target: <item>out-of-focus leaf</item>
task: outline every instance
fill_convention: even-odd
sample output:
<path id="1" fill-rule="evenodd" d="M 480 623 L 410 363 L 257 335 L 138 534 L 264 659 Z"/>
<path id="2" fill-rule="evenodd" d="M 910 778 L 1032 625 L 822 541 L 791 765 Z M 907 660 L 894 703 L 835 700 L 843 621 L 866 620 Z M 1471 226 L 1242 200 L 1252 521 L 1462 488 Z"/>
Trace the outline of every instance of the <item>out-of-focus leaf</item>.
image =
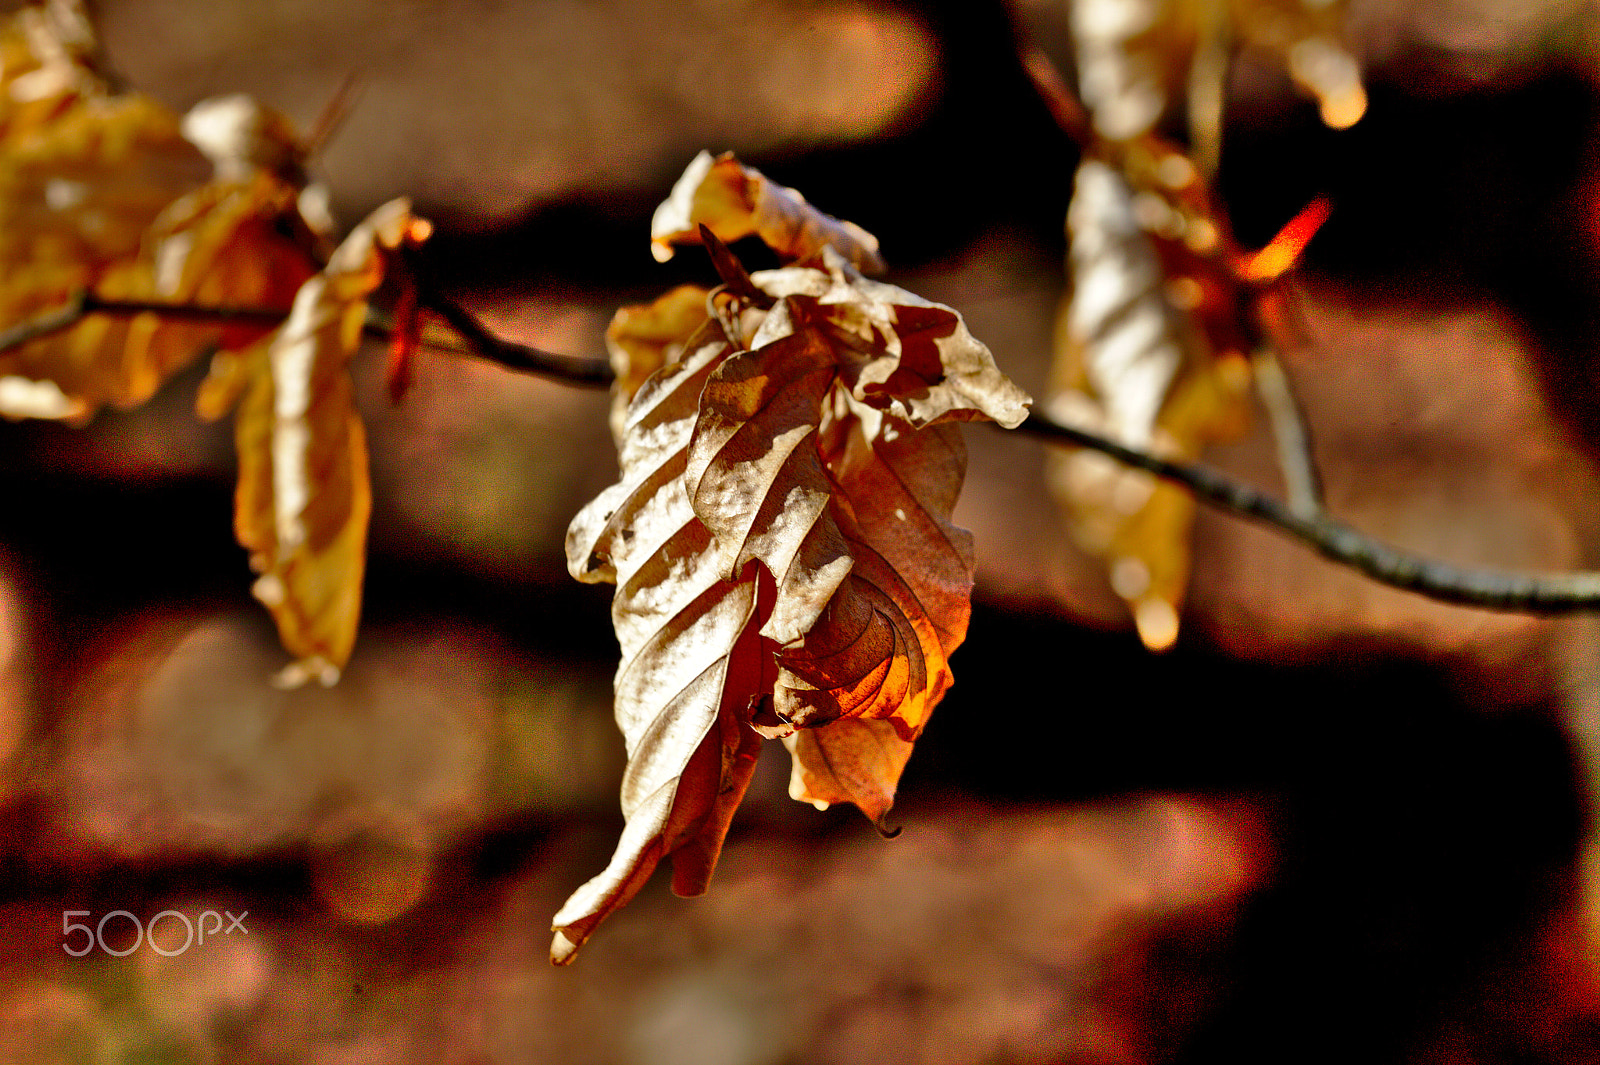
<path id="1" fill-rule="evenodd" d="M 726 244 L 756 235 L 782 258 L 793 262 L 809 258 L 825 246 L 830 246 L 866 275 L 885 271 L 876 237 L 850 222 L 838 220 L 817 210 L 797 191 L 774 182 L 726 153 L 716 158 L 703 151 L 688 166 L 668 197 L 657 209 L 651 222 L 652 250 L 658 262 L 672 258 L 675 245 L 700 243 L 698 226 L 705 225 Z"/>
<path id="2" fill-rule="evenodd" d="M 660 362 L 632 397 L 621 442 L 621 479 L 575 517 L 567 542 L 569 568 L 579 580 L 616 583 L 612 618 L 623 654 L 616 680 L 616 713 L 630 757 L 622 794 L 627 826 L 608 869 L 579 889 L 555 917 L 552 960 L 568 962 L 602 918 L 631 899 L 663 856 L 673 856 L 675 891 L 698 892 L 711 875 L 729 819 L 749 780 L 761 736 L 817 735 L 794 741 L 798 796 L 817 802 L 852 801 L 881 823 L 912 742 L 951 681 L 948 656 L 966 633 L 973 562 L 970 537 L 949 522 L 966 463 L 956 421 L 987 417 L 1013 427 L 1025 417 L 1028 398 L 999 371 L 953 310 L 864 278 L 830 245 L 805 264 L 752 275 L 752 293 L 714 292 L 715 313 L 678 319 L 692 333 L 677 340 L 612 346 L 621 379 Z"/>
<path id="3" fill-rule="evenodd" d="M 189 125 L 146 96 L 113 93 L 88 62 L 93 36 L 71 17 L 70 4 L 20 11 L 0 32 L 0 50 L 8 60 L 0 77 L 0 320 L 11 324 L 61 306 L 82 289 L 108 299 L 286 308 L 299 283 L 315 270 L 310 242 L 285 235 L 283 222 L 297 219 L 297 183 L 222 152 L 203 151 L 185 135 Z M 0 376 L 34 384 L 0 393 L 0 412 L 12 416 L 85 417 L 101 405 L 135 406 L 209 345 L 245 345 L 267 327 L 222 327 L 168 321 L 149 314 L 130 318 L 93 316 L 68 329 L 0 354 Z M 281 118 L 267 122 L 283 153 L 297 151 Z M 258 132 L 236 134 L 237 143 L 266 138 L 262 108 L 252 106 Z M 53 386 L 66 400 L 56 404 L 31 402 L 45 385 Z"/>
<path id="4" fill-rule="evenodd" d="M 1326 204 L 1303 215 L 1279 241 L 1251 258 L 1234 251 L 1225 217 L 1212 201 L 1204 181 L 1216 161 L 1227 53 L 1239 43 L 1280 55 L 1298 81 L 1318 95 L 1326 122 L 1340 127 L 1356 122 L 1366 104 L 1355 62 L 1337 41 L 1344 3 L 1300 0 L 1074 0 L 1069 12 L 1077 46 L 1080 93 L 1099 139 L 1080 166 L 1068 222 L 1070 292 L 1060 320 L 1049 410 L 1059 418 L 1144 450 L 1182 459 L 1194 459 L 1206 445 L 1242 433 L 1249 413 L 1250 353 L 1260 341 L 1255 305 L 1264 288 L 1290 267 L 1326 213 Z M 1078 452 L 1049 459 L 1050 482 L 1083 546 L 1106 559 L 1113 587 L 1130 604 L 1141 639 L 1154 650 L 1173 643 L 1188 575 L 1193 502 L 1185 492 L 1097 454 Z M 1154 132 L 1171 107 L 1186 99 L 1195 143 L 1187 156 Z"/>
<path id="5" fill-rule="evenodd" d="M 344 240 L 322 271 L 301 284 L 284 325 L 252 348 L 219 360 L 201 391 L 201 411 L 216 417 L 236 401 L 235 429 L 239 468 L 234 529 L 259 577 L 252 590 L 273 614 L 284 647 L 297 658 L 278 678 L 286 687 L 314 678 L 331 685 L 351 653 L 359 615 L 367 525 L 371 502 L 364 430 L 357 412 L 347 363 L 360 344 L 369 297 L 384 278 L 390 252 L 426 234 L 426 225 L 413 216 L 408 202 L 399 199 L 378 209 Z"/>
<path id="6" fill-rule="evenodd" d="M 1232 0 L 1232 10 L 1237 35 L 1245 44 L 1276 54 L 1298 86 L 1317 100 L 1323 122 L 1333 129 L 1345 129 L 1355 124 L 1364 114 L 1368 104 L 1358 61 L 1343 41 L 1343 24 L 1348 7 L 1346 0 Z"/>
<path id="7" fill-rule="evenodd" d="M 1124 142 L 1155 131 L 1168 112 L 1187 102 L 1190 112 L 1221 106 L 1221 100 L 1205 101 L 1197 79 L 1212 83 L 1216 92 L 1225 86 L 1211 66 L 1238 43 L 1267 52 L 1283 63 L 1295 83 L 1318 100 L 1324 122 L 1340 130 L 1356 123 L 1366 109 L 1358 62 L 1341 40 L 1346 0 L 1089 0 L 1071 0 L 1069 18 L 1076 47 L 1080 95 L 1089 110 L 1097 133 L 1107 141 Z M 1215 146 L 1197 143 L 1191 146 L 1196 155 L 1214 158 Z M 1220 126 L 1204 120 L 1195 129 L 1220 131 Z"/>
<path id="8" fill-rule="evenodd" d="M 1128 445 L 1176 458 L 1195 458 L 1205 444 L 1238 435 L 1248 422 L 1250 373 L 1235 291 L 1211 261 L 1183 243 L 1188 230 L 1203 223 L 1204 249 L 1218 251 L 1217 225 L 1202 215 L 1187 218 L 1171 198 L 1148 197 L 1142 202 L 1114 168 L 1093 158 L 1081 164 L 1069 217 L 1071 290 L 1059 327 L 1050 412 L 1061 420 L 1108 435 Z M 1164 649 L 1174 642 L 1189 569 L 1189 537 L 1195 504 L 1185 492 L 1098 454 L 1080 451 L 1049 458 L 1050 485 L 1067 511 L 1081 544 L 1106 560 L 1114 589 L 1129 602 L 1140 636 L 1151 649 Z M 1139 216 L 1151 229 L 1167 235 L 1154 240 Z"/>

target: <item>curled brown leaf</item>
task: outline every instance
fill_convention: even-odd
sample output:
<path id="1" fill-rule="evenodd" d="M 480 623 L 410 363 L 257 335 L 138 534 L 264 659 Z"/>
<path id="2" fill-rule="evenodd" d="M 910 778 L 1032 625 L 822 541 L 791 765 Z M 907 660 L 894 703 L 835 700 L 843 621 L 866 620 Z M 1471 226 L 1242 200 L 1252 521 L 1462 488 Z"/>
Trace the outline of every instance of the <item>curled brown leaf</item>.
<path id="1" fill-rule="evenodd" d="M 830 246 L 805 264 L 752 275 L 760 301 L 724 291 L 712 297 L 718 313 L 683 316 L 688 335 L 622 355 L 660 366 L 639 386 L 627 408 L 621 441 L 621 478 L 576 516 L 567 539 L 568 565 L 579 580 L 615 582 L 613 622 L 623 654 L 616 679 L 616 714 L 630 757 L 622 795 L 627 827 L 608 869 L 577 891 L 556 917 L 552 959 L 565 963 L 604 917 L 631 898 L 663 856 L 672 855 L 679 892 L 703 889 L 756 756 L 760 737 L 820 729 L 821 740 L 796 741 L 797 756 L 810 766 L 799 787 L 813 801 L 855 801 L 881 824 L 912 742 L 951 681 L 947 657 L 966 632 L 973 564 L 970 537 L 949 522 L 965 465 L 956 421 L 987 418 L 1014 426 L 1026 415 L 1027 396 L 1001 374 L 953 310 L 864 278 Z"/>
<path id="2" fill-rule="evenodd" d="M 258 575 L 253 591 L 274 616 L 283 645 L 297 660 L 278 677 L 284 686 L 314 678 L 332 684 L 351 654 L 359 616 L 367 524 L 371 506 L 366 446 L 347 363 L 360 344 L 369 296 L 383 279 L 392 251 L 425 235 L 427 225 L 414 218 L 406 201 L 396 200 L 378 209 L 345 239 L 322 271 L 301 284 L 284 325 L 250 349 L 218 360 L 201 391 L 200 408 L 215 417 L 236 402 L 235 433 L 240 468 L 235 513 L 236 533 Z"/>
<path id="3" fill-rule="evenodd" d="M 823 246 L 831 246 L 865 274 L 878 274 L 886 270 L 874 236 L 850 222 L 837 219 L 814 208 L 798 191 L 775 183 L 727 153 L 716 157 L 702 151 L 689 165 L 652 219 L 652 251 L 658 262 L 671 259 L 676 245 L 702 243 L 698 227 L 705 225 L 726 244 L 750 236 L 757 236 L 786 261 L 800 261 L 815 255 Z"/>

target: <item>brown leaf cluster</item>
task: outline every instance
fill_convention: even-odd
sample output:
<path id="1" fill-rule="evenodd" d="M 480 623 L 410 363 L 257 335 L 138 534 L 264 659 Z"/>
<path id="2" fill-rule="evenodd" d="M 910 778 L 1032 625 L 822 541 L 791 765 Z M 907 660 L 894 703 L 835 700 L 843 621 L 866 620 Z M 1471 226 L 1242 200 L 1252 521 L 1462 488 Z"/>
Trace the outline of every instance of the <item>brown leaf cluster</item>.
<path id="1" fill-rule="evenodd" d="M 147 400 L 170 376 L 210 349 L 217 352 L 197 403 L 202 416 L 216 419 L 235 407 L 239 472 L 234 529 L 258 576 L 253 590 L 274 615 L 283 645 L 296 659 L 278 678 L 288 685 L 313 677 L 332 684 L 351 653 L 359 611 L 370 499 L 365 442 L 346 365 L 361 340 L 369 297 L 390 271 L 397 249 L 423 239 L 428 228 L 400 201 L 381 208 L 330 255 L 329 222 L 304 171 L 306 149 L 284 118 L 241 95 L 203 102 L 181 119 L 145 95 L 115 91 L 95 66 L 93 30 L 72 0 L 55 0 L 20 12 L 0 27 L 0 318 L 11 325 L 60 308 L 87 292 L 95 301 L 198 309 L 241 308 L 258 314 L 229 320 L 160 313 L 92 313 L 69 327 L 0 351 L 0 415 L 85 419 L 104 404 L 128 407 Z M 401 341 L 414 340 L 418 324 L 413 301 L 399 331 Z M 282 325 L 260 320 L 259 313 L 282 310 Z"/>
<path id="2" fill-rule="evenodd" d="M 282 173 L 257 167 L 237 154 L 287 136 L 281 123 L 253 104 L 203 105 L 183 121 L 146 95 L 114 92 L 92 64 L 93 34 L 74 5 L 59 2 L 21 11 L 0 29 L 0 52 L 6 59 L 0 89 L 0 319 L 15 323 L 58 307 L 83 290 L 108 300 L 285 307 L 300 281 L 315 271 L 314 237 L 298 211 L 299 184 Z M 106 403 L 125 408 L 145 401 L 173 373 L 192 362 L 207 346 L 239 342 L 252 334 L 144 315 L 129 317 L 92 316 L 69 329 L 0 353 L 0 415 L 84 418 Z M 232 140 L 219 144 L 195 137 L 194 126 L 234 125 Z"/>
<path id="3" fill-rule="evenodd" d="M 616 680 L 616 713 L 629 758 L 621 795 L 627 825 L 608 869 L 579 889 L 556 916 L 552 959 L 566 962 L 604 917 L 635 895 L 661 858 L 672 856 L 676 892 L 698 894 L 708 882 L 734 809 L 749 782 L 763 736 L 784 737 L 794 755 L 793 795 L 816 804 L 852 801 L 881 825 L 912 743 L 951 682 L 949 655 L 965 635 L 973 568 L 971 537 L 950 522 L 966 463 L 957 422 L 983 418 L 1013 427 L 1026 416 L 1027 396 L 1004 376 L 955 311 L 862 276 L 848 260 L 844 253 L 827 243 L 793 266 L 749 275 L 703 294 L 679 289 L 651 306 L 620 311 L 609 334 L 626 408 L 620 440 L 621 478 L 575 517 L 567 541 L 568 565 L 578 580 L 614 582 L 613 620 L 622 653 Z M 717 235 L 723 217 L 714 213 L 688 218 Z"/>
<path id="4" fill-rule="evenodd" d="M 1220 84 L 1204 80 L 1226 69 L 1225 52 L 1236 44 L 1271 50 L 1318 96 L 1328 123 L 1347 126 L 1358 119 L 1366 103 L 1355 63 L 1336 41 L 1343 5 L 1284 0 L 1235 0 L 1224 6 L 1186 0 L 1076 0 L 1072 10 L 1079 52 L 1080 94 L 1090 109 L 1096 141 L 1079 166 L 1069 216 L 1069 292 L 1059 317 L 1049 410 L 1064 421 L 1171 458 L 1194 460 L 1207 445 L 1242 434 L 1250 415 L 1251 356 L 1263 343 L 1259 305 L 1310 238 L 1300 233 L 1253 257 L 1240 254 L 1205 181 L 1214 164 L 1221 112 L 1191 127 L 1194 154 L 1186 154 L 1153 131 L 1170 104 L 1183 95 L 1192 121 L 1220 103 Z M 1154 650 L 1175 642 L 1189 569 L 1194 500 L 1184 491 L 1098 454 L 1078 452 L 1050 457 L 1049 480 L 1081 545 L 1105 560 L 1114 591 L 1128 602 L 1141 638 Z"/>

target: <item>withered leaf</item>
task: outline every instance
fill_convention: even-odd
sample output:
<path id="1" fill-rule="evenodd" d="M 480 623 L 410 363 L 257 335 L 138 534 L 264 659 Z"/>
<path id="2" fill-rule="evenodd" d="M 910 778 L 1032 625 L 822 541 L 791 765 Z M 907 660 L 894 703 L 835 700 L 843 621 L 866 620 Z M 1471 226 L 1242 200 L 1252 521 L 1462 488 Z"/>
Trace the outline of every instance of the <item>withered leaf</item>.
<path id="1" fill-rule="evenodd" d="M 650 303 L 619 308 L 608 327 L 605 338 L 615 379 L 611 417 L 613 437 L 620 449 L 623 441 L 628 405 L 644 381 L 663 366 L 679 360 L 684 354 L 684 343 L 708 320 L 707 299 L 710 291 L 697 285 L 682 285 Z"/>
<path id="2" fill-rule="evenodd" d="M 951 681 L 948 656 L 966 633 L 973 563 L 970 537 L 950 523 L 966 460 L 955 421 L 986 417 L 1012 427 L 1026 417 L 1027 396 L 1002 375 L 953 310 L 864 278 L 830 246 L 806 264 L 752 275 L 762 301 L 723 291 L 712 296 L 716 309 L 638 389 L 629 405 L 621 449 L 621 478 L 575 517 L 567 541 L 568 565 L 579 580 L 615 582 L 613 620 L 622 653 L 616 680 L 616 713 L 630 757 L 622 794 L 627 826 L 609 868 L 578 890 L 555 917 L 552 959 L 567 962 L 602 919 L 633 896 L 662 857 L 673 856 L 675 891 L 700 891 L 711 874 L 732 811 L 748 783 L 760 737 L 809 730 L 820 739 L 794 740 L 802 796 L 816 802 L 853 801 L 881 822 L 911 743 Z"/>
<path id="3" fill-rule="evenodd" d="M 1053 416 L 1135 447 L 1178 458 L 1195 458 L 1204 445 L 1242 433 L 1248 419 L 1250 371 L 1234 293 L 1215 263 L 1222 235 L 1205 210 L 1183 211 L 1181 201 L 1145 192 L 1143 204 L 1114 167 L 1092 157 L 1081 164 L 1069 216 L 1071 290 L 1058 327 L 1057 358 L 1048 408 Z M 1187 493 L 1096 453 L 1081 451 L 1049 458 L 1049 480 L 1085 548 L 1106 559 L 1114 590 L 1129 602 L 1140 637 L 1151 649 L 1165 649 L 1174 642 L 1189 569 L 1189 535 L 1195 505 Z M 1141 205 L 1157 234 L 1149 233 L 1139 217 Z"/>
<path id="4" fill-rule="evenodd" d="M 1193 150 L 1199 156 L 1215 159 L 1216 145 L 1205 142 L 1220 133 L 1220 116 L 1207 113 L 1221 108 L 1228 52 L 1240 43 L 1266 52 L 1282 63 L 1295 83 L 1318 100 L 1324 123 L 1340 130 L 1356 123 L 1367 105 L 1357 61 L 1341 39 L 1347 4 L 1344 0 L 1086 0 L 1071 0 L 1068 11 L 1075 44 L 1080 96 L 1088 108 L 1097 134 L 1108 141 L 1123 142 L 1155 131 L 1166 114 L 1184 104 L 1190 118 Z"/>
<path id="5" fill-rule="evenodd" d="M 252 590 L 274 615 L 283 645 L 297 660 L 278 677 L 281 684 L 296 685 L 312 677 L 331 685 L 352 651 L 359 614 L 367 526 L 371 503 L 365 438 L 347 365 L 360 344 L 369 296 L 384 278 L 391 251 L 425 236 L 427 226 L 412 215 L 408 202 L 399 199 L 380 208 L 350 233 L 322 271 L 300 285 L 287 320 L 275 332 L 246 351 L 219 358 L 201 390 L 201 412 L 217 417 L 236 402 L 235 430 L 239 469 L 234 528 L 240 543 L 250 551 L 252 568 L 260 574 Z"/>
<path id="6" fill-rule="evenodd" d="M 20 11 L 0 32 L 0 49 L 8 60 L 0 77 L 0 321 L 16 322 L 64 305 L 74 293 L 91 289 L 103 299 L 285 308 L 297 285 L 315 270 L 310 245 L 284 235 L 281 221 L 296 217 L 299 187 L 277 174 L 255 171 L 203 151 L 185 135 L 189 125 L 145 95 L 113 93 L 88 62 L 93 36 L 70 17 L 72 4 Z M 103 404 L 133 406 L 148 398 L 166 379 L 211 344 L 241 345 L 263 332 L 167 321 L 148 313 L 128 319 L 95 315 L 66 330 L 0 354 L 0 413 L 15 417 L 85 417 Z M 60 401 L 38 402 L 52 392 Z"/>
<path id="7" fill-rule="evenodd" d="M 809 802 L 822 809 L 839 802 L 852 802 L 881 827 L 894 801 L 894 786 L 911 754 L 913 743 L 901 737 L 892 722 L 880 719 L 842 718 L 816 728 L 798 730 L 782 739 L 792 756 L 790 795 L 796 800 Z"/>
<path id="8" fill-rule="evenodd" d="M 814 208 L 798 191 L 775 183 L 757 171 L 738 162 L 730 152 L 714 158 L 703 150 L 688 166 L 668 197 L 656 210 L 651 226 L 652 250 L 658 262 L 672 258 L 675 244 L 700 244 L 699 225 L 705 225 L 726 244 L 756 235 L 785 261 L 800 261 L 830 246 L 865 274 L 878 274 L 886 270 L 874 236 L 854 224 L 831 217 Z"/>

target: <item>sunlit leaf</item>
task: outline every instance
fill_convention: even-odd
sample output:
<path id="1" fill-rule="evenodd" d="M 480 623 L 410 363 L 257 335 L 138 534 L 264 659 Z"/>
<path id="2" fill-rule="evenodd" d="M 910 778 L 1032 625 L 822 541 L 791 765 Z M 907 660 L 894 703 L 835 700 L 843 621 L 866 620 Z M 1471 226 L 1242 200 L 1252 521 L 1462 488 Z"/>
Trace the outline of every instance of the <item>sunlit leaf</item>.
<path id="1" fill-rule="evenodd" d="M 336 250 L 324 270 L 301 284 L 284 325 L 251 349 L 219 359 L 201 392 L 201 411 L 216 417 L 236 401 L 235 430 L 239 469 L 234 528 L 258 576 L 253 591 L 273 614 L 283 645 L 297 660 L 279 676 L 289 686 L 314 678 L 331 685 L 351 654 L 359 615 L 367 525 L 371 503 L 365 437 L 347 364 L 361 342 L 368 298 L 384 278 L 392 251 L 427 234 L 404 200 L 386 204 L 356 228 Z"/>
<path id="2" fill-rule="evenodd" d="M 608 869 L 578 890 L 556 916 L 552 959 L 566 962 L 602 919 L 634 895 L 663 856 L 673 857 L 675 891 L 703 890 L 754 762 L 759 738 L 815 729 L 818 739 L 794 740 L 799 796 L 817 802 L 852 801 L 881 823 L 912 742 L 951 681 L 948 656 L 966 633 L 973 562 L 970 537 L 949 522 L 966 463 L 956 421 L 986 417 L 1014 427 L 1026 416 L 1027 396 L 1002 375 L 953 310 L 864 278 L 830 246 L 807 264 L 752 275 L 753 295 L 720 291 L 711 297 L 717 310 L 674 345 L 642 345 L 640 365 L 662 362 L 629 403 L 621 447 L 622 478 L 579 513 L 568 534 L 568 565 L 579 580 L 616 583 L 612 617 L 623 655 L 616 679 L 616 713 L 630 757 L 622 794 L 627 826 Z M 620 376 L 631 370 L 632 347 L 616 345 Z"/>
<path id="3" fill-rule="evenodd" d="M 77 292 L 91 290 L 102 299 L 285 308 L 298 284 L 315 271 L 312 238 L 296 239 L 300 185 L 284 172 L 265 170 L 240 155 L 272 139 L 281 154 L 297 151 L 283 121 L 251 103 L 234 105 L 234 145 L 219 151 L 188 137 L 195 115 L 218 114 L 216 107 L 202 104 L 184 121 L 139 93 L 114 93 L 89 63 L 93 35 L 72 17 L 71 4 L 19 11 L 0 33 L 0 48 L 7 60 L 0 82 L 0 321 L 13 324 L 64 305 Z M 146 400 L 165 380 L 211 345 L 245 346 L 269 326 L 230 327 L 166 320 L 148 314 L 135 317 L 93 316 L 68 329 L 0 354 L 0 375 L 39 386 L 0 392 L 0 414 L 84 418 L 104 403 L 127 407 Z M 31 402 L 47 384 L 67 399 L 61 404 Z"/>
<path id="4" fill-rule="evenodd" d="M 821 809 L 840 802 L 852 802 L 880 827 L 894 801 L 895 784 L 911 754 L 913 743 L 901 737 L 892 722 L 877 719 L 843 718 L 815 728 L 798 730 L 782 739 L 792 756 L 791 798 L 812 803 Z"/>
<path id="5" fill-rule="evenodd" d="M 614 438 L 620 449 L 623 439 L 628 406 L 643 382 L 662 367 L 683 358 L 685 343 L 708 319 L 707 300 L 709 291 L 697 285 L 683 285 L 672 290 L 651 303 L 620 308 L 606 330 L 606 342 L 615 376 L 611 423 Z"/>
<path id="6" fill-rule="evenodd" d="M 875 237 L 854 224 L 831 217 L 812 207 L 798 191 L 778 184 L 727 154 L 716 157 L 702 151 L 690 164 L 652 218 L 652 251 L 659 262 L 672 258 L 674 245 L 699 243 L 698 227 L 705 224 L 724 243 L 756 235 L 786 261 L 804 260 L 828 245 L 865 274 L 878 274 L 885 269 Z"/>

